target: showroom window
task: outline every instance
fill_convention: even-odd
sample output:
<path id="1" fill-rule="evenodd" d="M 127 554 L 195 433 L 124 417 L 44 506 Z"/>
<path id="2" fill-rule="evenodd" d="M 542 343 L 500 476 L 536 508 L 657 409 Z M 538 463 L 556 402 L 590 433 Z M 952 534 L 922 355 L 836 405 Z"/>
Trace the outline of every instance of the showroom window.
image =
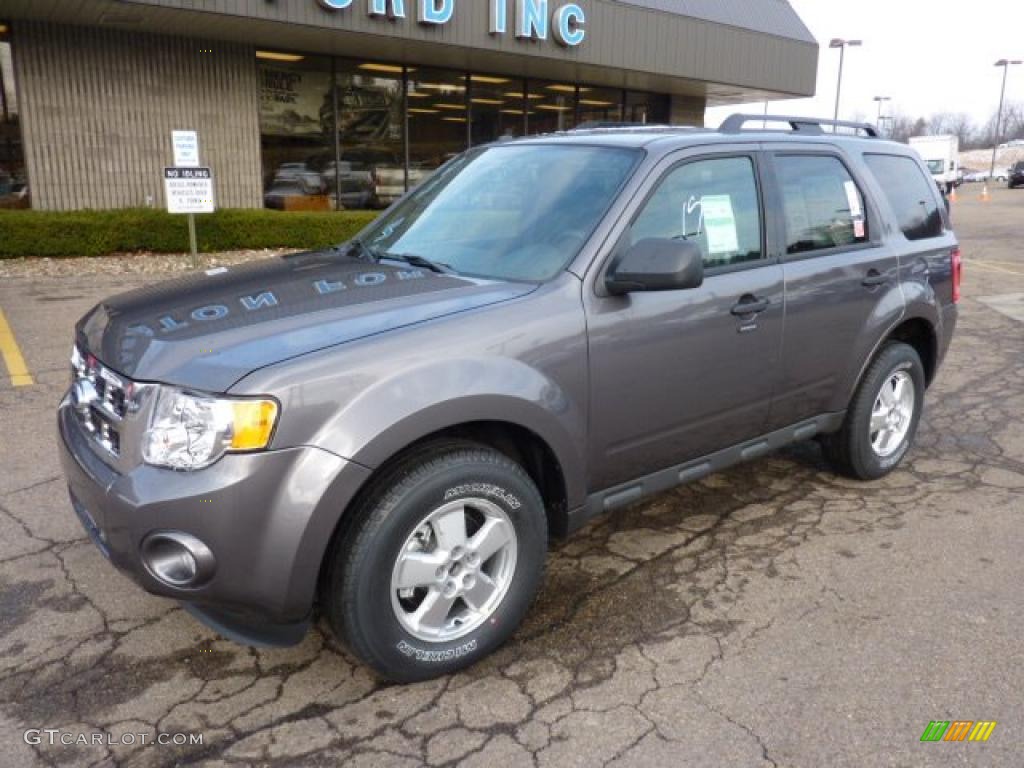
<path id="1" fill-rule="evenodd" d="M 260 92 L 260 123 L 263 170 L 264 203 L 266 207 L 284 210 L 328 210 L 333 207 L 323 173 L 335 156 L 332 135 L 334 127 L 334 101 L 332 93 L 332 64 L 329 58 L 257 50 Z"/>
<path id="2" fill-rule="evenodd" d="M 328 192 L 339 209 L 373 209 L 386 207 L 405 192 L 405 147 L 403 121 L 403 75 L 402 66 L 339 60 L 336 66 L 337 159 L 332 158 L 323 173 Z"/>
<path id="3" fill-rule="evenodd" d="M 592 87 L 581 87 L 577 103 L 577 125 L 582 125 L 588 123 L 616 123 L 623 120 L 623 91 L 619 89 Z"/>
<path id="4" fill-rule="evenodd" d="M 498 74 L 447 70 L 417 65 L 344 59 L 273 50 L 257 50 L 264 206 L 281 210 L 380 210 L 423 181 L 432 171 L 467 148 L 513 137 L 568 130 L 584 123 L 631 121 L 641 122 L 668 122 L 668 96 L 556 81 L 530 80 Z"/>
<path id="5" fill-rule="evenodd" d="M 408 187 L 415 187 L 432 171 L 468 147 L 469 115 L 467 95 L 467 75 L 461 72 L 428 68 L 408 67 L 408 102 L 407 119 L 409 147 Z"/>
<path id="6" fill-rule="evenodd" d="M 474 146 L 510 137 L 523 136 L 525 128 L 525 84 L 523 80 L 490 75 L 474 74 L 469 77 L 470 99 L 471 141 Z"/>
<path id="7" fill-rule="evenodd" d="M 8 25 L 4 22 L 0 22 L 0 209 L 22 209 L 30 207 L 30 198 L 21 137 L 19 114 Z"/>
<path id="8" fill-rule="evenodd" d="M 528 123 L 529 134 L 540 134 L 572 129 L 576 124 L 576 85 L 562 82 L 550 82 L 530 79 L 528 83 L 529 116 Z M 583 92 L 589 92 L 591 88 L 583 87 Z"/>
<path id="9" fill-rule="evenodd" d="M 629 91 L 626 95 L 624 121 L 643 124 L 670 124 L 670 96 L 652 93 Z"/>

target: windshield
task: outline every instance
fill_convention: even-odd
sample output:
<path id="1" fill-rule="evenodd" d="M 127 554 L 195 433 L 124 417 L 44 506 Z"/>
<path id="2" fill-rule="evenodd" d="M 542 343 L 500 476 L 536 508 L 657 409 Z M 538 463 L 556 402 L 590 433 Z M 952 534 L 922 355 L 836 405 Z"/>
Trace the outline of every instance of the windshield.
<path id="1" fill-rule="evenodd" d="M 929 170 L 932 174 L 940 174 L 944 173 L 944 161 L 940 159 L 938 160 L 928 160 L 927 163 Z"/>
<path id="2" fill-rule="evenodd" d="M 499 145 L 473 150 L 457 157 L 439 169 L 411 195 L 369 227 L 359 239 L 376 256 L 392 255 L 424 257 L 464 274 L 499 279 L 539 281 L 550 279 L 574 258 L 593 231 L 640 158 L 638 149 L 556 145 Z"/>

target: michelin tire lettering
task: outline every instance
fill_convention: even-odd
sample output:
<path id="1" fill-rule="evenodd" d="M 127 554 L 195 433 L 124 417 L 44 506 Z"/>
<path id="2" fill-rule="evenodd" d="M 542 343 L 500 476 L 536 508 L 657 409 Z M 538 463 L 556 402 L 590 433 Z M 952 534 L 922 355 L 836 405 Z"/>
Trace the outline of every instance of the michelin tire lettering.
<path id="1" fill-rule="evenodd" d="M 453 487 L 445 491 L 444 500 L 448 501 L 457 497 L 478 494 L 499 499 L 512 509 L 517 509 L 521 507 L 521 502 L 516 496 L 493 484 L 479 483 L 472 483 Z"/>
<path id="2" fill-rule="evenodd" d="M 437 663 L 448 661 L 468 655 L 476 650 L 478 644 L 476 638 L 454 648 L 443 650 L 428 650 L 414 647 L 403 640 L 398 643 L 396 647 L 403 654 L 418 661 Z"/>

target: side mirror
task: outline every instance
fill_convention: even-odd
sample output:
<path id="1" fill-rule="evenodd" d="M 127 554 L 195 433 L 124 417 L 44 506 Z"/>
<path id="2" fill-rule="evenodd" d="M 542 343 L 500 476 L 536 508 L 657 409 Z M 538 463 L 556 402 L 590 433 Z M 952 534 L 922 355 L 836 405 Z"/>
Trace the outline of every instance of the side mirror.
<path id="1" fill-rule="evenodd" d="M 631 246 L 613 263 L 605 278 L 605 286 L 610 295 L 624 295 L 632 292 L 680 290 L 696 288 L 702 285 L 704 277 L 703 258 L 700 249 L 694 242 L 680 239 L 649 238 L 639 241 Z"/>

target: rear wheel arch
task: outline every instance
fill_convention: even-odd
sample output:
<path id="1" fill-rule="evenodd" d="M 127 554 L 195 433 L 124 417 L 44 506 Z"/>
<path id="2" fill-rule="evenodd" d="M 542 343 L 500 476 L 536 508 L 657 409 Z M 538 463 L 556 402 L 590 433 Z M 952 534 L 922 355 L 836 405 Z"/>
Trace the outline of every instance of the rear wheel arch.
<path id="1" fill-rule="evenodd" d="M 903 342 L 914 348 L 921 360 L 925 373 L 926 386 L 930 386 L 936 373 L 938 353 L 938 338 L 934 325 L 928 320 L 922 317 L 914 317 L 903 321 L 894 329 L 887 336 L 879 346 L 881 350 L 887 343 L 895 341 Z"/>
<path id="2" fill-rule="evenodd" d="M 890 342 L 904 342 L 915 349 L 921 359 L 925 372 L 926 386 L 930 386 L 938 367 L 938 338 L 934 322 L 927 317 L 920 315 L 900 319 L 890 330 L 880 337 L 868 355 L 861 361 L 859 370 L 848 381 L 848 388 L 844 400 L 837 403 L 838 407 L 843 408 L 847 407 L 867 373 L 872 363 Z"/>

